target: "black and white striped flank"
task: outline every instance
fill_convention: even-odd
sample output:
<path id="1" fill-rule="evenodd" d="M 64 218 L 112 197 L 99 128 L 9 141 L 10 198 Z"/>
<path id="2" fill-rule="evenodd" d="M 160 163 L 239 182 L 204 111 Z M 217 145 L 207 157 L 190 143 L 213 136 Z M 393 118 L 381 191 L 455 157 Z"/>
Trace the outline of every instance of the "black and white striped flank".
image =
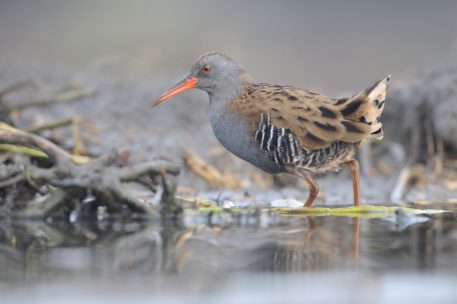
<path id="1" fill-rule="evenodd" d="M 255 133 L 255 138 L 257 142 L 262 150 L 270 152 L 275 163 L 282 166 L 291 164 L 298 160 L 302 157 L 302 149 L 299 145 L 296 139 L 288 128 L 278 128 L 270 123 L 270 117 L 268 113 L 262 113 L 259 125 L 257 130 Z"/>
<path id="2" fill-rule="evenodd" d="M 359 144 L 348 143 L 337 141 L 333 142 L 328 148 L 313 150 L 308 150 L 300 146 L 298 141 L 289 128 L 279 128 L 271 124 L 269 113 L 262 113 L 258 127 L 255 133 L 255 139 L 258 144 L 260 149 L 267 152 L 272 160 L 278 165 L 282 167 L 290 166 L 300 168 L 316 171 L 325 166 L 330 162 L 335 161 L 346 153 L 356 148 Z"/>

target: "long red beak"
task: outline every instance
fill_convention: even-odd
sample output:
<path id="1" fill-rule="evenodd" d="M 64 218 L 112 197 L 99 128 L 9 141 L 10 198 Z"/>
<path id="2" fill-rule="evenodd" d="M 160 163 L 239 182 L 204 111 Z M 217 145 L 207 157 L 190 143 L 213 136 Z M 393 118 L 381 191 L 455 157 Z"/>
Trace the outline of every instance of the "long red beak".
<path id="1" fill-rule="evenodd" d="M 168 90 L 163 94 L 156 100 L 151 104 L 151 107 L 155 107 L 155 106 L 172 97 L 180 93 L 193 88 L 196 88 L 198 79 L 194 77 L 189 76 Z"/>

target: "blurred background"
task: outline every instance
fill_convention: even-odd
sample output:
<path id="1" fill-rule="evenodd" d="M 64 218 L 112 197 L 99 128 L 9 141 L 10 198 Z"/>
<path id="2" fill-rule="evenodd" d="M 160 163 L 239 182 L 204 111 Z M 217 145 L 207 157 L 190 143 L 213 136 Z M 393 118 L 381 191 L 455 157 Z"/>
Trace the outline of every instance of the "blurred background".
<path id="1" fill-rule="evenodd" d="M 0 5 L 1 64 L 13 63 L 31 66 L 51 64 L 76 69 L 104 69 L 111 75 L 132 80 L 148 78 L 151 86 L 157 86 L 159 81 L 171 83 L 178 73 L 184 73 L 201 53 L 213 50 L 224 51 L 244 65 L 256 80 L 265 82 L 282 83 L 322 91 L 334 95 L 346 90 L 357 90 L 390 72 L 397 81 L 413 72 L 447 57 L 454 57 L 457 52 L 457 3 L 451 0 L 435 2 L 425 1 L 289 1 L 285 3 L 278 1 L 149 1 L 143 0 L 123 1 L 119 0 L 71 1 L 46 0 L 30 1 L 1 0 Z"/>
<path id="2" fill-rule="evenodd" d="M 68 91 L 97 92 L 73 102 L 57 103 L 44 107 L 25 107 L 7 114 L 16 128 L 29 129 L 51 121 L 76 117 L 90 123 L 91 127 L 81 127 L 81 136 L 75 136 L 75 127 L 39 133 L 70 151 L 93 156 L 102 155 L 111 149 L 129 148 L 134 159 L 149 160 L 158 156 L 186 165 L 178 179 L 179 195 L 209 198 L 224 207 L 262 206 L 285 198 L 304 199 L 307 193 L 303 184 L 294 180 L 275 180 L 226 152 L 214 138 L 207 117 L 207 96 L 200 91 L 187 92 L 152 110 L 145 106 L 182 77 L 202 53 L 215 50 L 223 51 L 244 65 L 253 78 L 260 82 L 286 84 L 315 91 L 336 98 L 354 94 L 390 73 L 393 77 L 385 109 L 385 139 L 370 152 L 373 163 L 363 163 L 361 195 L 365 203 L 391 204 L 392 190 L 402 185 L 400 170 L 423 158 L 415 154 L 429 149 L 410 141 L 414 130 L 421 130 L 427 120 L 439 134 L 431 137 L 448 143 L 456 152 L 457 90 L 457 0 L 432 1 L 419 0 L 387 1 L 346 0 L 342 1 L 244 1 L 0 0 L 0 84 L 2 88 L 28 78 L 34 82 L 0 100 L 11 105 L 26 101 L 45 101 Z M 177 303 L 204 295 L 204 302 L 247 302 L 262 295 L 264 303 L 303 302 L 303 291 L 310 300 L 332 303 L 345 299 L 347 303 L 391 303 L 400 296 L 415 301 L 454 303 L 456 296 L 455 288 L 457 227 L 455 221 L 457 161 L 451 174 L 445 175 L 437 162 L 418 173 L 419 187 L 407 198 L 417 208 L 447 208 L 454 213 L 422 216 L 398 213 L 372 218 L 283 216 L 266 212 L 201 214 L 194 210 L 194 200 L 183 203 L 188 209 L 181 222 L 83 222 L 73 218 L 60 222 L 0 220 L 0 290 L 17 287 L 5 297 L 12 303 L 34 300 L 22 288 L 25 281 L 43 303 L 56 298 L 95 302 L 106 296 L 114 303 L 135 299 L 173 300 Z M 344 170 L 339 177 L 331 174 L 319 179 L 322 192 L 317 204 L 346 205 L 353 200 L 349 173 Z M 199 176 L 188 162 L 198 163 L 195 157 L 217 168 L 225 180 L 215 184 Z M 85 148 L 76 145 L 76 137 L 81 137 Z M 422 182 L 424 175 L 436 183 Z M 227 188 L 242 188 L 232 193 Z"/>

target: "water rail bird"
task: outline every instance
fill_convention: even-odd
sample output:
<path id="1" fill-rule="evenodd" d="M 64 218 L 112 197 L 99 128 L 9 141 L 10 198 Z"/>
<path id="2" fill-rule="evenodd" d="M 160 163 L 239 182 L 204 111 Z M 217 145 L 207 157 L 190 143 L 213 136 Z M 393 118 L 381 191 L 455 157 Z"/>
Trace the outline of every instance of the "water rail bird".
<path id="1" fill-rule="evenodd" d="M 363 141 L 369 137 L 382 139 L 383 135 L 382 125 L 379 119 L 383 111 L 390 75 L 350 98 L 331 99 L 323 95 L 306 90 L 288 86 L 254 82 L 243 67 L 233 59 L 221 52 L 211 52 L 201 56 L 193 65 L 187 77 L 167 91 L 151 104 L 155 106 L 175 95 L 193 88 L 197 88 L 207 92 L 209 96 L 209 118 L 214 134 L 223 146 L 238 157 L 271 174 L 288 173 L 304 179 L 309 189 L 309 195 L 303 207 L 311 207 L 319 191 L 319 187 L 310 173 L 321 173 L 339 169 L 340 165 L 347 164 L 352 175 L 353 183 L 354 205 L 359 206 L 359 165 L 354 156 Z"/>

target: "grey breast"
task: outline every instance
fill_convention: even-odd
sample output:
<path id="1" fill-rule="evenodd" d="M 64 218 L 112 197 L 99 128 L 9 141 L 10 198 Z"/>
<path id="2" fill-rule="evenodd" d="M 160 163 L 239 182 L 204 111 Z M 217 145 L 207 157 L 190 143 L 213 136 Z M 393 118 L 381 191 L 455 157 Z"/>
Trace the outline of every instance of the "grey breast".
<path id="1" fill-rule="evenodd" d="M 216 137 L 225 148 L 240 158 L 269 173 L 278 173 L 283 171 L 283 168 L 272 160 L 266 152 L 261 150 L 256 143 L 254 136 L 249 130 L 247 121 L 241 117 L 229 111 L 227 111 L 224 104 L 215 102 L 210 102 L 209 107 L 209 118 L 214 133 Z"/>

